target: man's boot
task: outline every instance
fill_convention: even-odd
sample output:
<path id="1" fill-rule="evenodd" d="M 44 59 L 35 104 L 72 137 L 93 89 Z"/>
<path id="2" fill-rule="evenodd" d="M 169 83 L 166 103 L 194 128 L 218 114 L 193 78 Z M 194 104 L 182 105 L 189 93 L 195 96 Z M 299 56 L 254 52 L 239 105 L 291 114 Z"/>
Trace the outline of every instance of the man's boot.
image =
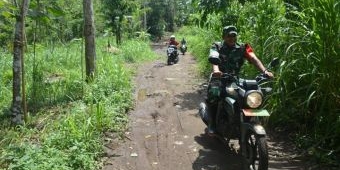
<path id="1" fill-rule="evenodd" d="M 209 116 L 208 127 L 208 133 L 209 135 L 213 135 L 216 134 L 216 118 L 217 104 L 213 104 L 209 103 L 207 104 Z"/>

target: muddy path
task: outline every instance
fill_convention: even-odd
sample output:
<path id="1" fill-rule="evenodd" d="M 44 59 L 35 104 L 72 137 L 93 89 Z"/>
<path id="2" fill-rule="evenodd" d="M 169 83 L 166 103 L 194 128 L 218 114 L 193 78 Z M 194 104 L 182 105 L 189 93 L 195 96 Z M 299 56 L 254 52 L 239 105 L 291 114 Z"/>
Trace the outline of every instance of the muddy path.
<path id="1" fill-rule="evenodd" d="M 195 59 L 188 53 L 181 55 L 178 64 L 167 66 L 166 63 L 165 46 L 157 46 L 154 51 L 163 57 L 158 60 L 143 64 L 138 69 L 138 73 L 135 78 L 135 96 L 136 104 L 134 110 L 130 112 L 130 128 L 126 135 L 126 139 L 123 141 L 114 140 L 105 145 L 106 154 L 106 158 L 103 169 L 106 170 L 236 170 L 241 169 L 241 158 L 237 151 L 238 146 L 236 141 L 231 141 L 229 146 L 222 142 L 205 134 L 206 127 L 198 116 L 198 106 L 205 96 L 202 84 L 206 82 L 197 75 L 197 67 Z M 269 166 L 271 170 L 280 169 L 305 169 L 303 163 L 297 160 L 292 146 L 284 142 L 278 142 L 268 136 L 269 144 L 270 162 Z"/>

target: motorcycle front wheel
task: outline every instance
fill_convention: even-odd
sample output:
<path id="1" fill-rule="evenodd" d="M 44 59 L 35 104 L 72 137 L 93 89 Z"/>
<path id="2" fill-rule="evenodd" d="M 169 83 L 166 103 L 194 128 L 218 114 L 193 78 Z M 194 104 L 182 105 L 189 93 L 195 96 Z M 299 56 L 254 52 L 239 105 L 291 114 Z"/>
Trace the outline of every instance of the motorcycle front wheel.
<path id="1" fill-rule="evenodd" d="M 180 57 L 176 56 L 174 63 L 177 64 L 179 60 L 179 58 Z"/>
<path id="2" fill-rule="evenodd" d="M 261 135 L 255 135 L 254 133 L 250 133 L 246 138 L 246 146 L 245 151 L 246 149 L 245 164 L 242 165 L 244 165 L 246 170 L 268 170 L 268 153 L 267 142 L 265 136 Z"/>

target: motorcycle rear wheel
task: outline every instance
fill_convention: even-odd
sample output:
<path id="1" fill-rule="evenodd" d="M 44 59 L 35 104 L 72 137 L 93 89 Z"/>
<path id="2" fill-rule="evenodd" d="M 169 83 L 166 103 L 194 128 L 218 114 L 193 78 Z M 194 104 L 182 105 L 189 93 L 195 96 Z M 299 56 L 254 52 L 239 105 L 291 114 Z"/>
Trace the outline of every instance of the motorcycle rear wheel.
<path id="1" fill-rule="evenodd" d="M 253 134 L 255 133 L 249 133 L 251 134 L 247 135 L 246 142 L 246 153 L 245 162 L 247 162 L 243 165 L 247 166 L 244 168 L 247 170 L 268 170 L 268 151 L 267 144 L 265 136 L 261 136 Z"/>

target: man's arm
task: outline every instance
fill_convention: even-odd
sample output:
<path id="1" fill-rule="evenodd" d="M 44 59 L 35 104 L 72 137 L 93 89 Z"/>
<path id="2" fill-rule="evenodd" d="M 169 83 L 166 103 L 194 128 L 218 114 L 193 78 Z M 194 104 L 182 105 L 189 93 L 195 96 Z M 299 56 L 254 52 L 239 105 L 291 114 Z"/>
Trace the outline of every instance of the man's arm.
<path id="1" fill-rule="evenodd" d="M 179 42 L 175 41 L 175 44 L 178 49 L 179 46 Z"/>
<path id="2" fill-rule="evenodd" d="M 268 70 L 266 69 L 262 63 L 257 57 L 253 51 L 253 49 L 249 46 L 251 45 L 247 44 L 245 45 L 246 49 L 246 57 L 248 61 L 257 67 L 259 71 L 265 74 L 271 78 L 275 77 L 274 76 L 273 73 L 272 73 Z"/>
<path id="3" fill-rule="evenodd" d="M 271 78 L 275 77 L 274 76 L 273 73 L 272 73 L 268 70 L 266 69 L 262 63 L 256 56 L 254 53 L 250 53 L 251 58 L 249 60 L 252 64 L 256 66 L 259 70 Z"/>
<path id="4" fill-rule="evenodd" d="M 249 62 L 250 62 L 257 67 L 259 71 L 264 72 L 266 71 L 266 69 L 262 63 L 253 52 L 248 54 L 250 55 Z"/>
<path id="5" fill-rule="evenodd" d="M 210 49 L 209 54 L 209 59 L 210 57 L 213 58 L 219 58 L 218 47 L 219 44 L 215 43 L 213 43 Z M 212 64 L 213 76 L 218 76 L 222 75 L 222 72 L 220 70 L 218 65 Z"/>

